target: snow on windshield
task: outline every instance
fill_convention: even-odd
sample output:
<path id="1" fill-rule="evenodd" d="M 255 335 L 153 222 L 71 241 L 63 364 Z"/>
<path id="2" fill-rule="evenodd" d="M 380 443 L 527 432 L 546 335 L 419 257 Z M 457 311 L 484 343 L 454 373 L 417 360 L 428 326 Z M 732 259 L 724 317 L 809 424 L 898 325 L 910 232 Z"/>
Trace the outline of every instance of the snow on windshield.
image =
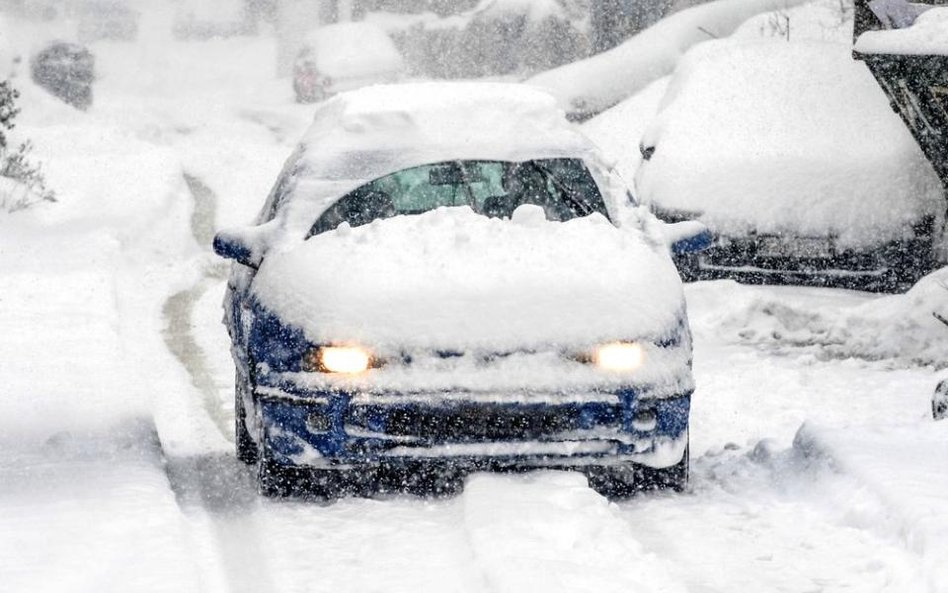
<path id="1" fill-rule="evenodd" d="M 642 145 L 656 148 L 650 161 L 640 166 L 635 184 L 640 198 L 661 207 L 695 213 L 720 233 L 743 234 L 754 228 L 757 232 L 808 235 L 837 234 L 839 246 L 856 247 L 911 234 L 910 226 L 926 216 L 938 216 L 943 207 L 942 188 L 933 170 L 863 65 L 852 60 L 848 47 L 828 43 L 726 40 L 711 42 L 693 50 L 680 65 L 664 99 L 664 109 L 643 136 Z"/>

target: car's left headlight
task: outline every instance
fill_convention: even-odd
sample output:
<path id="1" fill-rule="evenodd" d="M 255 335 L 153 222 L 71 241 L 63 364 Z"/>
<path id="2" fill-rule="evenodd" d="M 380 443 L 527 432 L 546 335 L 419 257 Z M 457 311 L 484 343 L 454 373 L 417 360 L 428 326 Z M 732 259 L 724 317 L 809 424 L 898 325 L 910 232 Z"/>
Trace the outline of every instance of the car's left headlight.
<path id="1" fill-rule="evenodd" d="M 629 372 L 637 370 L 645 361 L 645 351 L 642 345 L 636 342 L 614 342 L 598 346 L 594 351 L 591 358 L 593 363 L 601 369 L 614 372 Z"/>
<path id="2" fill-rule="evenodd" d="M 366 371 L 372 366 L 373 358 L 369 350 L 356 346 L 322 346 L 309 351 L 304 355 L 303 370 L 330 373 L 355 374 Z"/>

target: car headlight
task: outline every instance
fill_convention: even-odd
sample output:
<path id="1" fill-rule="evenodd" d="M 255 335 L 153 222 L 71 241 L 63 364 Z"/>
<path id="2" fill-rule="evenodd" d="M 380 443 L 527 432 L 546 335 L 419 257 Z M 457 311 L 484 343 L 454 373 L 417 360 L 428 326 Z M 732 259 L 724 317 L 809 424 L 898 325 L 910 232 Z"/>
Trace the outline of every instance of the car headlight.
<path id="1" fill-rule="evenodd" d="M 366 349 L 355 346 L 324 346 L 308 351 L 304 357 L 302 366 L 304 370 L 332 373 L 354 374 L 366 371 L 372 364 L 372 356 Z"/>
<path id="2" fill-rule="evenodd" d="M 636 370 L 643 364 L 645 356 L 644 349 L 641 344 L 633 342 L 615 342 L 599 346 L 593 353 L 592 360 L 600 369 L 616 372 L 630 372 Z"/>

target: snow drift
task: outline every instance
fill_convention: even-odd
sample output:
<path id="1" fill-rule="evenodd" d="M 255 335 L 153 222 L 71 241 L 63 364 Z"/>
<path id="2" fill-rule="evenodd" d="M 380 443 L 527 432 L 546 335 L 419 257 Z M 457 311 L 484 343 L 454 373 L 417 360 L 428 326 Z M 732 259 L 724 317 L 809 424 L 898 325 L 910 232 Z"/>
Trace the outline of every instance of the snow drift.
<path id="1" fill-rule="evenodd" d="M 930 365 L 940 368 L 948 367 L 948 327 L 936 318 L 936 314 L 948 320 L 948 268 L 943 268 L 924 278 L 905 294 L 888 296 L 851 306 L 810 308 L 782 299 L 778 295 L 758 296 L 742 299 L 731 294 L 727 298 L 734 308 L 720 319 L 719 327 L 742 341 L 775 348 L 809 348 L 820 358 L 857 358 L 867 360 L 889 361 L 898 365 Z"/>
<path id="2" fill-rule="evenodd" d="M 681 11 L 664 19 L 615 48 L 584 60 L 571 63 L 530 78 L 525 82 L 552 93 L 567 112 L 593 116 L 639 91 L 651 82 L 671 73 L 682 55 L 696 44 L 729 35 L 748 18 L 760 13 L 799 4 L 803 0 L 786 0 L 782 3 L 771 0 L 719 0 Z"/>

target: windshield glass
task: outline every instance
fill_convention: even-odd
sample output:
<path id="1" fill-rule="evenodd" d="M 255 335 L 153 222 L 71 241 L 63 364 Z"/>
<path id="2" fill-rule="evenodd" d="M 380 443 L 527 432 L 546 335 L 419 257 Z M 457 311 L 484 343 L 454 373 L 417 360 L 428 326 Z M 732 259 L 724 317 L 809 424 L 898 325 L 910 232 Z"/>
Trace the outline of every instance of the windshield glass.
<path id="1" fill-rule="evenodd" d="M 550 221 L 565 221 L 597 212 L 608 217 L 602 196 L 588 169 L 580 159 L 556 158 L 518 162 L 500 161 L 450 161 L 409 168 L 372 181 L 341 198 L 321 216 L 311 230 L 310 236 L 331 230 L 344 222 L 357 226 L 392 216 L 418 214 L 441 207 L 468 206 L 478 213 L 491 217 L 508 218 L 519 205 L 530 204 L 540 206 Z"/>

